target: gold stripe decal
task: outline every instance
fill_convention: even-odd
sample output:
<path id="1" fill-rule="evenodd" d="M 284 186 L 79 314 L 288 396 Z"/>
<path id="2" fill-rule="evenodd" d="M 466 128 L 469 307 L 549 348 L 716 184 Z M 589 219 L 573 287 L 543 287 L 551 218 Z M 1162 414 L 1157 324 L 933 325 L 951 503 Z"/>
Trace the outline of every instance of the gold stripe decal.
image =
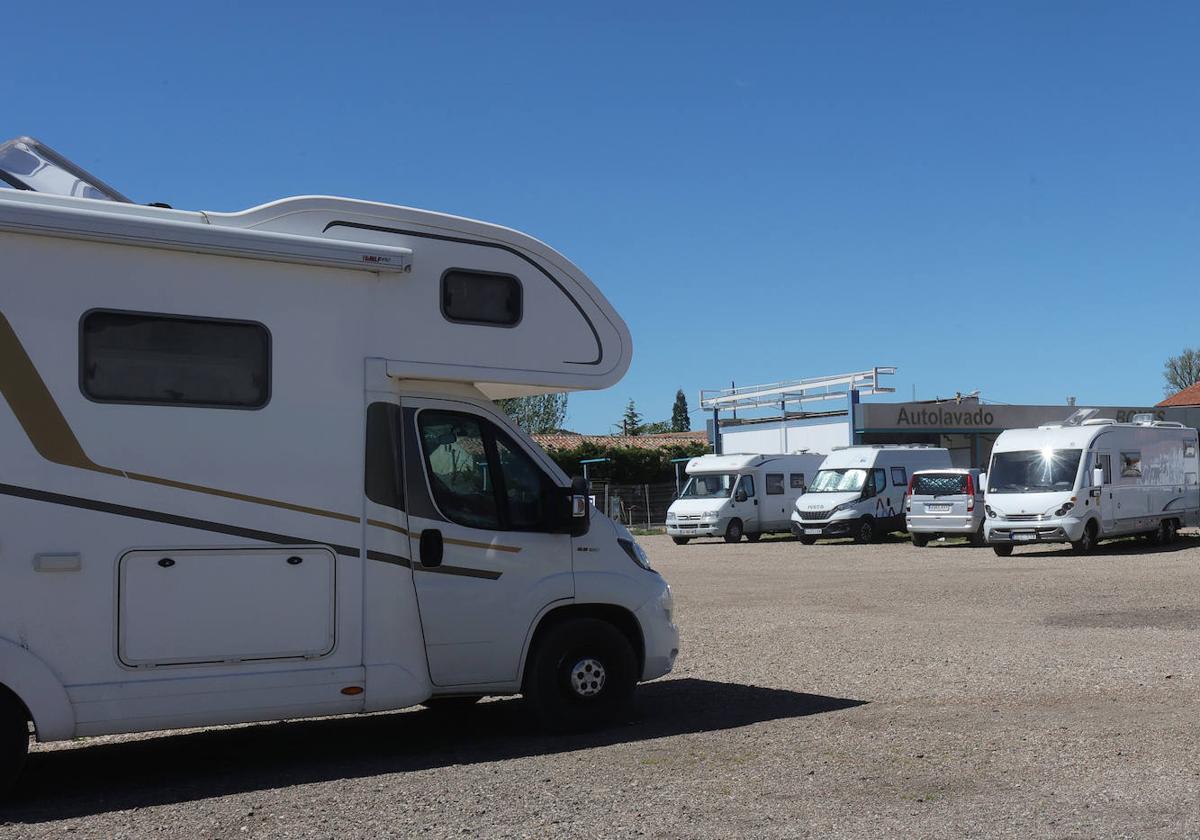
<path id="1" fill-rule="evenodd" d="M 5 315 L 0 311 L 0 391 L 37 452 L 52 463 L 177 489 L 273 507 L 353 523 L 363 521 L 357 516 L 143 474 L 125 471 L 97 464 L 87 455 Z M 444 542 L 471 547 L 516 553 L 521 548 L 448 538 Z M 374 519 L 367 524 L 409 535 L 407 529 Z"/>

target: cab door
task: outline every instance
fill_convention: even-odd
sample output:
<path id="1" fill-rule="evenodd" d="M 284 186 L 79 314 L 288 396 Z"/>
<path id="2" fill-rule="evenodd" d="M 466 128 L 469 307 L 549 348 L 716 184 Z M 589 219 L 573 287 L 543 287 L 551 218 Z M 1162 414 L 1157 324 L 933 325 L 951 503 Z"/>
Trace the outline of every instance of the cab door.
<path id="1" fill-rule="evenodd" d="M 1114 497 L 1114 489 L 1112 473 L 1112 455 L 1111 450 L 1095 450 L 1093 471 L 1098 470 L 1102 472 L 1102 482 L 1099 486 L 1099 496 L 1098 501 L 1102 529 L 1101 534 L 1113 533 L 1116 525 L 1116 512 L 1120 501 Z"/>
<path id="2" fill-rule="evenodd" d="M 573 598 L 572 544 L 562 516 L 564 492 L 498 416 L 474 403 L 424 398 L 403 398 L 409 531 L 413 570 L 431 678 L 437 687 L 516 681 L 523 645 L 536 616 L 547 606 Z"/>

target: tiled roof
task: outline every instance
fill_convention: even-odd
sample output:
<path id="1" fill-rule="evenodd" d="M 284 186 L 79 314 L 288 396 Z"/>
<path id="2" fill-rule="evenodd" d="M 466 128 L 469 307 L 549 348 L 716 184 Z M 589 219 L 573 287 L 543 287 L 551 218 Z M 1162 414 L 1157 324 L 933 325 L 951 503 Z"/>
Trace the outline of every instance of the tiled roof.
<path id="1" fill-rule="evenodd" d="M 630 436 L 620 435 L 589 435 L 557 433 L 532 435 L 533 439 L 544 449 L 573 449 L 586 442 L 602 447 L 624 447 L 644 449 L 656 449 L 694 443 L 707 444 L 707 433 L 703 431 L 689 431 L 658 434 Z"/>
<path id="2" fill-rule="evenodd" d="M 1170 406 L 1196 406 L 1200 405 L 1200 383 L 1196 383 L 1159 402 L 1157 406 L 1161 407 Z"/>

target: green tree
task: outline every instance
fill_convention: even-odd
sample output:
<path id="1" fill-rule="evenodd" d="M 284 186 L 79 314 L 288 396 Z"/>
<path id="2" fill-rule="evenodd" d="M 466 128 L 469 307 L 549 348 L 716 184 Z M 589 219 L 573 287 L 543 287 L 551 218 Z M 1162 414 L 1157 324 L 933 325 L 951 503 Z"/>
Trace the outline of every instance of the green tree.
<path id="1" fill-rule="evenodd" d="M 566 416 L 568 394 L 564 393 L 550 393 L 523 397 L 496 400 L 497 405 L 525 431 L 530 434 L 541 434 L 555 432 L 561 429 Z"/>
<path id="2" fill-rule="evenodd" d="M 622 417 L 622 426 L 626 435 L 637 435 L 641 433 L 643 422 L 642 416 L 636 408 L 635 401 L 631 398 L 628 403 Z"/>
<path id="3" fill-rule="evenodd" d="M 671 417 L 671 431 L 678 432 L 690 431 L 691 425 L 687 400 L 683 390 L 679 389 L 676 394 Z"/>
<path id="4" fill-rule="evenodd" d="M 1165 382 L 1164 387 L 1164 394 L 1169 396 L 1195 384 L 1200 381 L 1200 350 L 1193 348 L 1185 348 L 1180 355 L 1169 357 L 1164 365 L 1163 374 Z"/>

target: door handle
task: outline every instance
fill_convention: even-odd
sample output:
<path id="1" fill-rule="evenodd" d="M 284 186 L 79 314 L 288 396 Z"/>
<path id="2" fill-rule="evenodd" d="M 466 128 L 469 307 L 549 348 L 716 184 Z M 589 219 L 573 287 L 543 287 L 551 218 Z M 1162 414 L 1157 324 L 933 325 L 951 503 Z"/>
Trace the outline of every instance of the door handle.
<path id="1" fill-rule="evenodd" d="M 419 545 L 419 553 L 421 565 L 427 568 L 437 567 L 442 564 L 444 549 L 442 531 L 435 529 L 424 529 L 421 533 Z"/>

